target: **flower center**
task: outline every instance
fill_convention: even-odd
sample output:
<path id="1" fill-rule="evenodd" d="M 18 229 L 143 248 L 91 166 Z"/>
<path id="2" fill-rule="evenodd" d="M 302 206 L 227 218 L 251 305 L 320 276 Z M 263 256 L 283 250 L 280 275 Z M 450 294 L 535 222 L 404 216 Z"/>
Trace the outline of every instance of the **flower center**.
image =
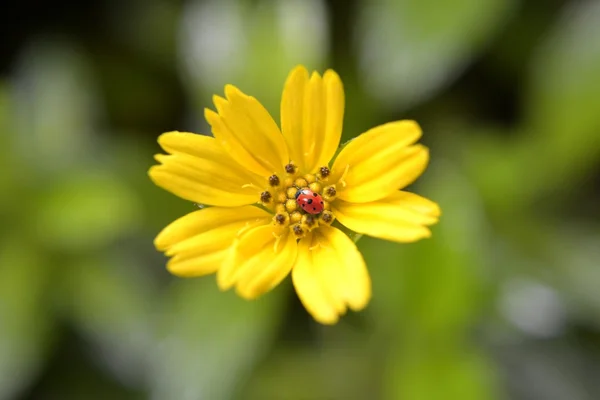
<path id="1" fill-rule="evenodd" d="M 309 232 L 322 224 L 329 225 L 336 219 L 331 211 L 330 203 L 334 200 L 337 194 L 335 184 L 328 184 L 328 178 L 331 172 L 327 166 L 319 167 L 316 173 L 303 175 L 298 173 L 298 168 L 291 161 L 285 168 L 285 176 L 272 175 L 268 179 L 268 188 L 260 194 L 260 202 L 274 212 L 273 224 L 282 230 L 287 229 L 299 239 L 305 236 Z"/>

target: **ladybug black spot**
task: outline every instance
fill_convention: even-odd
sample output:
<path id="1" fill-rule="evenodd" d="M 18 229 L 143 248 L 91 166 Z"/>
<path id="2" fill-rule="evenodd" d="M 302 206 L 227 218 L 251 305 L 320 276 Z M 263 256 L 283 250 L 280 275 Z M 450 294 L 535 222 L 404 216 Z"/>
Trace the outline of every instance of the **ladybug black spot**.
<path id="1" fill-rule="evenodd" d="M 312 204 L 313 200 L 314 199 L 307 199 L 307 203 L 310 204 Z"/>
<path id="2" fill-rule="evenodd" d="M 314 210 L 312 211 L 316 211 L 316 208 L 315 207 L 311 208 Z"/>
<path id="3" fill-rule="evenodd" d="M 316 197 L 318 196 L 318 194 L 313 192 L 313 196 Z"/>
<path id="4" fill-rule="evenodd" d="M 323 205 L 324 204 L 323 201 L 320 201 L 320 204 Z"/>

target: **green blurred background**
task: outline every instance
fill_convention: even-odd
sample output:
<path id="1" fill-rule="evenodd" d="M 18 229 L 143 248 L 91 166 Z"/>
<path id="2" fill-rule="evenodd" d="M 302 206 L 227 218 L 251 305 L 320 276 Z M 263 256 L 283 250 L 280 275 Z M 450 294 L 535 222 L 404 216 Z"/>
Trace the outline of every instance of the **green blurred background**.
<path id="1" fill-rule="evenodd" d="M 6 2 L 0 23 L 0 217 L 0 399 L 234 399 L 581 400 L 600 399 L 600 0 L 537 0 L 300 0 L 96 1 L 72 3 L 37 1 Z M 412 190 L 439 202 L 444 212 L 430 239 L 408 246 L 364 238 L 359 243 L 372 273 L 374 297 L 365 312 L 348 314 L 336 327 L 319 326 L 302 308 L 289 281 L 254 303 L 218 291 L 213 277 L 183 281 L 165 272 L 165 258 L 153 248 L 152 239 L 167 224 L 195 207 L 154 186 L 146 176 L 161 132 L 176 130 L 208 133 L 202 114 L 213 93 L 222 93 L 224 83 L 232 83 L 261 100 L 277 119 L 282 85 L 289 70 L 298 63 L 323 71 L 330 66 L 340 73 L 346 89 L 345 140 L 381 123 L 402 118 L 418 119 L 425 131 L 423 142 L 431 148 L 431 166 Z"/>

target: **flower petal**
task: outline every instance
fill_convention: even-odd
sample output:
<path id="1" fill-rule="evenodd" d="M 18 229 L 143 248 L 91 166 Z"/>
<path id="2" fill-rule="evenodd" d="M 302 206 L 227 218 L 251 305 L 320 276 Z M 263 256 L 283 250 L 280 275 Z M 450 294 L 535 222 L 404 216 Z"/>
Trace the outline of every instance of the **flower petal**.
<path id="1" fill-rule="evenodd" d="M 335 228 L 323 226 L 300 241 L 297 260 L 292 273 L 293 282 L 300 299 L 310 314 L 319 322 L 326 324 L 334 324 L 345 312 L 347 306 L 356 311 L 363 309 L 371 298 L 371 281 L 363 259 L 355 244 L 342 232 Z"/>
<path id="2" fill-rule="evenodd" d="M 302 66 L 298 66 L 290 73 L 285 84 L 281 104 L 281 120 L 282 132 L 290 151 L 290 157 L 299 167 L 301 172 L 308 173 L 314 172 L 317 168 L 328 164 L 339 145 L 342 131 L 344 108 L 344 92 L 340 77 L 332 70 L 327 70 L 322 78 L 317 72 L 313 72 L 310 78 L 307 70 Z"/>
<path id="3" fill-rule="evenodd" d="M 167 265 L 168 270 L 175 275 L 187 277 L 203 275 L 216 272 L 221 266 L 236 236 L 242 231 L 258 225 L 269 223 L 271 217 L 269 213 L 257 207 L 246 206 L 235 208 L 227 208 L 213 207 L 196 211 L 178 219 L 163 229 L 156 238 L 154 242 L 157 249 L 166 252 L 167 256 L 172 256 Z"/>
<path id="4" fill-rule="evenodd" d="M 298 296 L 306 309 L 313 317 L 317 321 L 323 324 L 335 324 L 339 319 L 339 315 L 344 313 L 345 308 L 338 303 L 336 298 L 332 295 L 322 276 L 322 272 L 314 261 L 312 251 L 314 236 L 311 232 L 298 243 L 298 254 L 296 262 L 292 271 L 292 280 Z"/>
<path id="5" fill-rule="evenodd" d="M 253 299 L 270 290 L 282 281 L 289 273 L 295 261 L 297 253 L 297 246 L 295 237 L 286 230 L 281 236 L 276 236 L 273 225 L 263 225 L 245 231 L 239 238 L 217 275 L 217 279 L 220 289 L 226 290 L 235 285 L 238 294 L 247 299 Z"/>
<path id="6" fill-rule="evenodd" d="M 429 158 L 428 149 L 421 145 L 412 145 L 421 135 L 421 130 L 416 122 L 405 120 L 381 125 L 362 134 L 345 146 L 336 159 L 332 167 L 331 181 L 338 182 L 338 198 L 355 203 L 363 203 L 381 199 L 408 185 L 421 175 L 427 165 Z"/>
<path id="7" fill-rule="evenodd" d="M 383 239 L 399 242 L 413 242 L 423 238 L 430 237 L 431 233 L 427 226 L 437 223 L 440 213 L 440 209 L 436 203 L 412 193 L 399 191 L 379 201 L 358 204 L 337 200 L 332 205 L 334 213 L 339 222 L 355 232 Z"/>
<path id="8" fill-rule="evenodd" d="M 169 155 L 159 154 L 154 157 L 162 164 L 150 168 L 149 174 L 154 183 L 182 198 L 202 204 L 229 207 L 257 203 L 260 197 L 261 187 L 265 184 L 264 179 L 242 168 L 225 153 L 214 138 L 190 133 L 176 132 L 163 133 L 159 138 L 159 142 L 164 149 L 173 154 Z"/>
<path id="9" fill-rule="evenodd" d="M 170 259 L 167 264 L 167 270 L 172 274 L 184 278 L 198 277 L 215 273 L 221 266 L 228 253 L 228 249 L 225 250 L 202 254 L 194 254 L 193 256 L 185 257 L 177 255 Z"/>
<path id="10" fill-rule="evenodd" d="M 212 129 L 213 134 L 219 143 L 236 161 L 249 170 L 259 175 L 267 177 L 275 173 L 281 173 L 289 160 L 287 148 L 278 127 L 266 109 L 253 97 L 246 95 L 234 86 L 228 84 L 225 88 L 226 99 L 218 96 L 212 97 L 218 112 L 206 109 L 205 116 Z"/>

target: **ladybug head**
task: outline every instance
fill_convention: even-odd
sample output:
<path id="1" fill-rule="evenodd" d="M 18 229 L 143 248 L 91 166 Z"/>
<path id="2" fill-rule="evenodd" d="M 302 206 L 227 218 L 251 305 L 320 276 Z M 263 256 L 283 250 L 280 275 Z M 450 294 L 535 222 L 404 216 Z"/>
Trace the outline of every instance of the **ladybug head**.
<path id="1" fill-rule="evenodd" d="M 302 190 L 300 189 L 298 189 L 295 195 L 295 199 L 299 199 L 298 198 L 302 192 Z"/>

